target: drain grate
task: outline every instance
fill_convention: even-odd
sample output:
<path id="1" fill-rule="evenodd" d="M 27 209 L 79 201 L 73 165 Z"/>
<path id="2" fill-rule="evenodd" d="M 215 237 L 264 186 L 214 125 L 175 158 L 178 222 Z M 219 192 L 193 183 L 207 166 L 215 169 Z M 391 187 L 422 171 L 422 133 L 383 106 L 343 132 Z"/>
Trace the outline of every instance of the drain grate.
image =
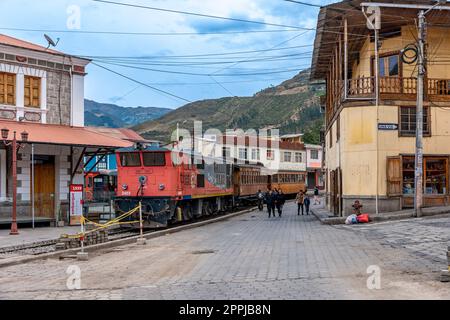
<path id="1" fill-rule="evenodd" d="M 205 254 L 210 254 L 215 253 L 215 250 L 199 250 L 195 251 L 191 252 L 191 253 L 196 255 Z"/>

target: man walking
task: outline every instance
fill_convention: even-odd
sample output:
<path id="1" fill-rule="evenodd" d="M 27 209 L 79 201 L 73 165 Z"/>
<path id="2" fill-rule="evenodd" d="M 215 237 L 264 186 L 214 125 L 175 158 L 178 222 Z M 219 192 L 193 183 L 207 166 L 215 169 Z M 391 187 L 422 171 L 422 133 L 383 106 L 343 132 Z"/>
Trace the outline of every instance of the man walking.
<path id="1" fill-rule="evenodd" d="M 305 192 L 304 197 L 304 204 L 306 211 L 306 215 L 309 215 L 310 206 L 310 202 L 311 202 L 309 197 Z"/>
<path id="2" fill-rule="evenodd" d="M 285 201 L 285 197 L 281 189 L 278 191 L 277 198 L 277 203 L 276 205 L 279 216 L 280 217 L 281 217 L 283 208 Z"/>
<path id="3" fill-rule="evenodd" d="M 304 194 L 303 190 L 300 190 L 297 195 L 296 197 L 296 201 L 298 206 L 298 215 L 300 215 L 300 209 L 303 216 L 304 212 Z"/>
<path id="4" fill-rule="evenodd" d="M 262 211 L 263 210 L 264 196 L 263 192 L 260 190 L 258 190 L 257 195 L 258 207 L 259 211 Z"/>
<path id="5" fill-rule="evenodd" d="M 275 217 L 275 198 L 274 194 L 272 190 L 269 190 L 266 194 L 266 203 L 268 212 L 268 216 L 270 219 L 272 212 L 274 217 Z"/>
<path id="6" fill-rule="evenodd" d="M 321 203 L 319 197 L 319 190 L 317 186 L 314 189 L 314 205 L 320 204 Z"/>

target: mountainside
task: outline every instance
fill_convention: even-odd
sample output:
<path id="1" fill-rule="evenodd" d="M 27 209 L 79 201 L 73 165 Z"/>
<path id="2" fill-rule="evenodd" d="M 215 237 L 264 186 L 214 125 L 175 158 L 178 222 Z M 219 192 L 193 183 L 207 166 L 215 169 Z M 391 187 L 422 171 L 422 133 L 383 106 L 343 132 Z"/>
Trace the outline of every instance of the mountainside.
<path id="1" fill-rule="evenodd" d="M 91 100 L 85 99 L 85 124 L 88 126 L 121 127 L 128 127 L 150 120 L 156 119 L 172 111 L 172 109 L 151 107 L 123 107 L 113 104 L 99 103 Z"/>
<path id="2" fill-rule="evenodd" d="M 322 115 L 320 111 L 320 97 L 323 93 L 324 85 L 310 84 L 309 77 L 309 70 L 304 70 L 294 77 L 276 86 L 265 89 L 250 97 L 229 97 L 198 101 L 191 103 L 172 111 L 158 119 L 144 122 L 132 128 L 147 138 L 169 141 L 172 133 L 176 128 L 177 122 L 183 129 L 192 129 L 194 120 L 203 121 L 203 130 L 210 128 L 217 128 L 223 132 L 227 129 L 235 129 L 239 128 L 245 130 L 252 128 L 256 130 L 263 128 L 279 128 L 281 134 L 294 133 L 305 133 L 305 141 L 309 143 L 319 143 L 319 132 L 322 125 Z"/>

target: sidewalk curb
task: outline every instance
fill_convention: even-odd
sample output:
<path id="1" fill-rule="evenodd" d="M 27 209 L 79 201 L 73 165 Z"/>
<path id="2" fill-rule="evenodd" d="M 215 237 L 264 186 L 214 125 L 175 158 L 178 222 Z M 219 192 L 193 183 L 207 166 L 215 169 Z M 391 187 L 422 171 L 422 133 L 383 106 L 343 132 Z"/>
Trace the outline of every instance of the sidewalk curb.
<path id="1" fill-rule="evenodd" d="M 393 221 L 413 219 L 418 219 L 414 217 L 410 211 L 406 211 L 408 212 L 398 214 L 394 214 L 385 216 L 380 215 L 378 216 L 374 214 L 370 214 L 370 223 L 376 223 L 389 221 Z M 311 211 L 314 216 L 323 224 L 328 225 L 334 225 L 345 224 L 346 217 L 329 217 L 328 215 L 320 214 L 317 209 L 312 209 Z M 449 208 L 444 210 L 437 210 L 434 212 L 431 211 L 429 212 L 424 211 L 421 218 L 424 218 L 436 216 L 446 215 L 450 214 Z"/>
<path id="2" fill-rule="evenodd" d="M 256 207 L 232 213 L 215 218 L 180 226 L 154 232 L 148 234 L 144 234 L 144 239 L 152 239 L 186 230 L 195 228 L 229 219 L 240 215 L 254 211 Z M 16 257 L 8 259 L 0 260 L 0 268 L 29 262 L 37 260 L 41 260 L 51 258 L 58 258 L 64 255 L 75 254 L 80 251 L 79 247 L 70 249 L 46 253 L 45 254 Z M 93 245 L 85 247 L 84 251 L 91 253 L 96 251 L 129 244 L 135 244 L 140 235 L 136 235 L 136 236 Z"/>

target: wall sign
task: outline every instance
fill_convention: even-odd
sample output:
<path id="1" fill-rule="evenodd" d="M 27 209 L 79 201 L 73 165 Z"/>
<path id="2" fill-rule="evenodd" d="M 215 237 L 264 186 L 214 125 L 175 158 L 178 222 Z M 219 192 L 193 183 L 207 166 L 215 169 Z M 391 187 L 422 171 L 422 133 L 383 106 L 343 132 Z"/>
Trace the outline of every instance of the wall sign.
<path id="1" fill-rule="evenodd" d="M 390 131 L 394 131 L 399 129 L 399 125 L 394 123 L 379 123 L 378 126 L 378 130 Z"/>
<path id="2" fill-rule="evenodd" d="M 83 185 L 79 184 L 71 184 L 70 187 L 70 225 L 80 225 L 80 219 L 83 213 Z"/>

